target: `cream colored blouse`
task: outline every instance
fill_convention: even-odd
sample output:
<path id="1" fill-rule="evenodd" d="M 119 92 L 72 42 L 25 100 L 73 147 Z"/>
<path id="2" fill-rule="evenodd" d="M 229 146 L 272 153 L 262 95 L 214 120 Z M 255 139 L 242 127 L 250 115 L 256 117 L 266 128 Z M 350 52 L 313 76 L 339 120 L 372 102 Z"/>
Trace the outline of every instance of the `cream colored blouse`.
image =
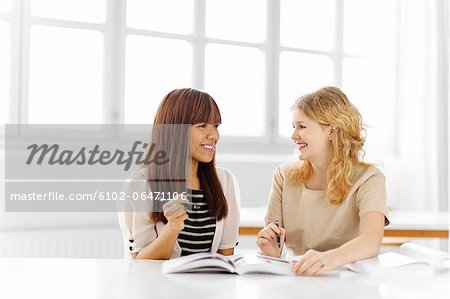
<path id="1" fill-rule="evenodd" d="M 297 161 L 284 164 L 275 169 L 266 216 L 266 224 L 278 219 L 281 226 L 286 229 L 286 254 L 300 255 L 311 249 L 324 251 L 338 247 L 352 239 L 358 235 L 360 219 L 362 215 L 370 211 L 379 211 L 385 215 L 385 225 L 389 224 L 386 202 L 385 177 L 375 166 L 360 167 L 360 174 L 353 186 L 342 203 L 337 205 L 329 203 L 325 190 L 307 190 L 304 185 L 293 185 L 287 177 L 288 169 Z"/>
<path id="2" fill-rule="evenodd" d="M 162 221 L 155 224 L 151 221 L 149 212 L 141 212 L 145 210 L 142 206 L 128 205 L 124 213 L 124 209 L 118 213 L 119 221 L 123 236 L 124 258 L 131 258 L 131 253 L 136 253 L 156 239 L 163 229 L 165 225 Z M 216 167 L 217 174 L 225 195 L 228 206 L 228 214 L 226 218 L 216 222 L 216 228 L 211 248 L 211 252 L 215 253 L 219 249 L 233 248 L 237 245 L 240 216 L 240 193 L 238 184 L 235 177 L 227 169 Z M 130 178 L 123 189 L 126 194 L 142 194 L 143 192 L 148 194 L 151 190 L 147 181 L 148 177 L 148 173 L 147 169 L 141 169 Z M 181 246 L 176 241 L 171 258 L 179 257 L 181 253 Z"/>

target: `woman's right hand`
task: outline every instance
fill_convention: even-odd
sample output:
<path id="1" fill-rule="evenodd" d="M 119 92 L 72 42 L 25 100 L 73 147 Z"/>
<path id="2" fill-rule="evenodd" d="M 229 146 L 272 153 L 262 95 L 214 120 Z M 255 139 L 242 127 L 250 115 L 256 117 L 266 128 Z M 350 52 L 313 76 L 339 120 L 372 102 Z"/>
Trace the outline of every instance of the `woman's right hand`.
<path id="1" fill-rule="evenodd" d="M 178 233 L 180 231 L 184 228 L 184 222 L 188 217 L 185 206 L 177 199 L 173 199 L 163 205 L 163 209 L 164 215 L 168 222 L 165 226 L 170 230 Z"/>
<path id="2" fill-rule="evenodd" d="M 283 246 L 285 238 L 285 229 L 281 227 L 277 227 L 274 223 L 270 223 L 264 228 L 259 231 L 257 241 L 257 245 L 261 251 L 261 254 L 274 257 L 281 257 L 281 250 Z M 277 232 L 280 236 L 280 247 L 279 249 L 276 240 L 276 236 Z"/>

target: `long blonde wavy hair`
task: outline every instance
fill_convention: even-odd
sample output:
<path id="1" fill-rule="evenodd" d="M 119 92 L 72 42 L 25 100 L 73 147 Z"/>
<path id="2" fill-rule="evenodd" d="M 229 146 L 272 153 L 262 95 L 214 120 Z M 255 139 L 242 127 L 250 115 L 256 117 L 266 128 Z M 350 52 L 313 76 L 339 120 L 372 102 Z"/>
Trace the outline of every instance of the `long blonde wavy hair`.
<path id="1" fill-rule="evenodd" d="M 368 166 L 369 164 L 362 162 L 364 154 L 363 146 L 365 142 L 365 130 L 360 112 L 357 109 L 348 99 L 346 95 L 337 87 L 324 87 L 316 91 L 305 95 L 297 100 L 291 109 L 299 108 L 308 118 L 323 125 L 332 125 L 334 128 L 334 135 L 331 141 L 333 152 L 333 158 L 328 166 L 327 173 L 327 193 L 330 203 L 335 204 L 339 204 L 343 202 L 345 197 L 351 186 L 360 165 Z M 290 169 L 290 178 L 294 184 L 304 184 L 311 176 L 313 172 L 312 165 L 308 160 L 302 163 L 296 164 Z"/>

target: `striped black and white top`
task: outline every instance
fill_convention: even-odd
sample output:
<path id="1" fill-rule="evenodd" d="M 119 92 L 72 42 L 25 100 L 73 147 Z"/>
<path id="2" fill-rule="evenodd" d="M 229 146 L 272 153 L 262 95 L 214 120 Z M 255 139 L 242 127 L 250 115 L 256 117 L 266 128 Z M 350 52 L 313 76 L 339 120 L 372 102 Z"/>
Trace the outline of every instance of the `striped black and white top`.
<path id="1" fill-rule="evenodd" d="M 188 194 L 188 199 L 191 204 L 187 204 L 186 207 L 188 218 L 185 222 L 185 227 L 180 232 L 177 240 L 182 250 L 181 256 L 184 256 L 196 253 L 209 252 L 211 249 L 216 227 L 216 218 L 208 215 L 208 208 L 206 200 L 203 190 L 192 190 L 192 198 Z"/>

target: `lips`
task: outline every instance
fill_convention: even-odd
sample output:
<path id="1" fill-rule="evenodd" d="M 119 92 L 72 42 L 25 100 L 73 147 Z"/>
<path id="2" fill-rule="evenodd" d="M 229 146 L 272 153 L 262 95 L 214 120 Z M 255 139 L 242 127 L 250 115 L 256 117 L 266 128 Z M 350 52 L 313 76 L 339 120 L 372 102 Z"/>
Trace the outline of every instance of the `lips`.
<path id="1" fill-rule="evenodd" d="M 299 150 L 301 151 L 302 150 L 306 147 L 307 147 L 308 144 L 303 142 L 299 142 L 295 141 L 296 144 L 298 149 Z"/>
<path id="2" fill-rule="evenodd" d="M 216 149 L 215 145 L 211 144 L 202 144 L 201 147 L 206 151 L 211 152 L 209 153 L 214 153 Z"/>

